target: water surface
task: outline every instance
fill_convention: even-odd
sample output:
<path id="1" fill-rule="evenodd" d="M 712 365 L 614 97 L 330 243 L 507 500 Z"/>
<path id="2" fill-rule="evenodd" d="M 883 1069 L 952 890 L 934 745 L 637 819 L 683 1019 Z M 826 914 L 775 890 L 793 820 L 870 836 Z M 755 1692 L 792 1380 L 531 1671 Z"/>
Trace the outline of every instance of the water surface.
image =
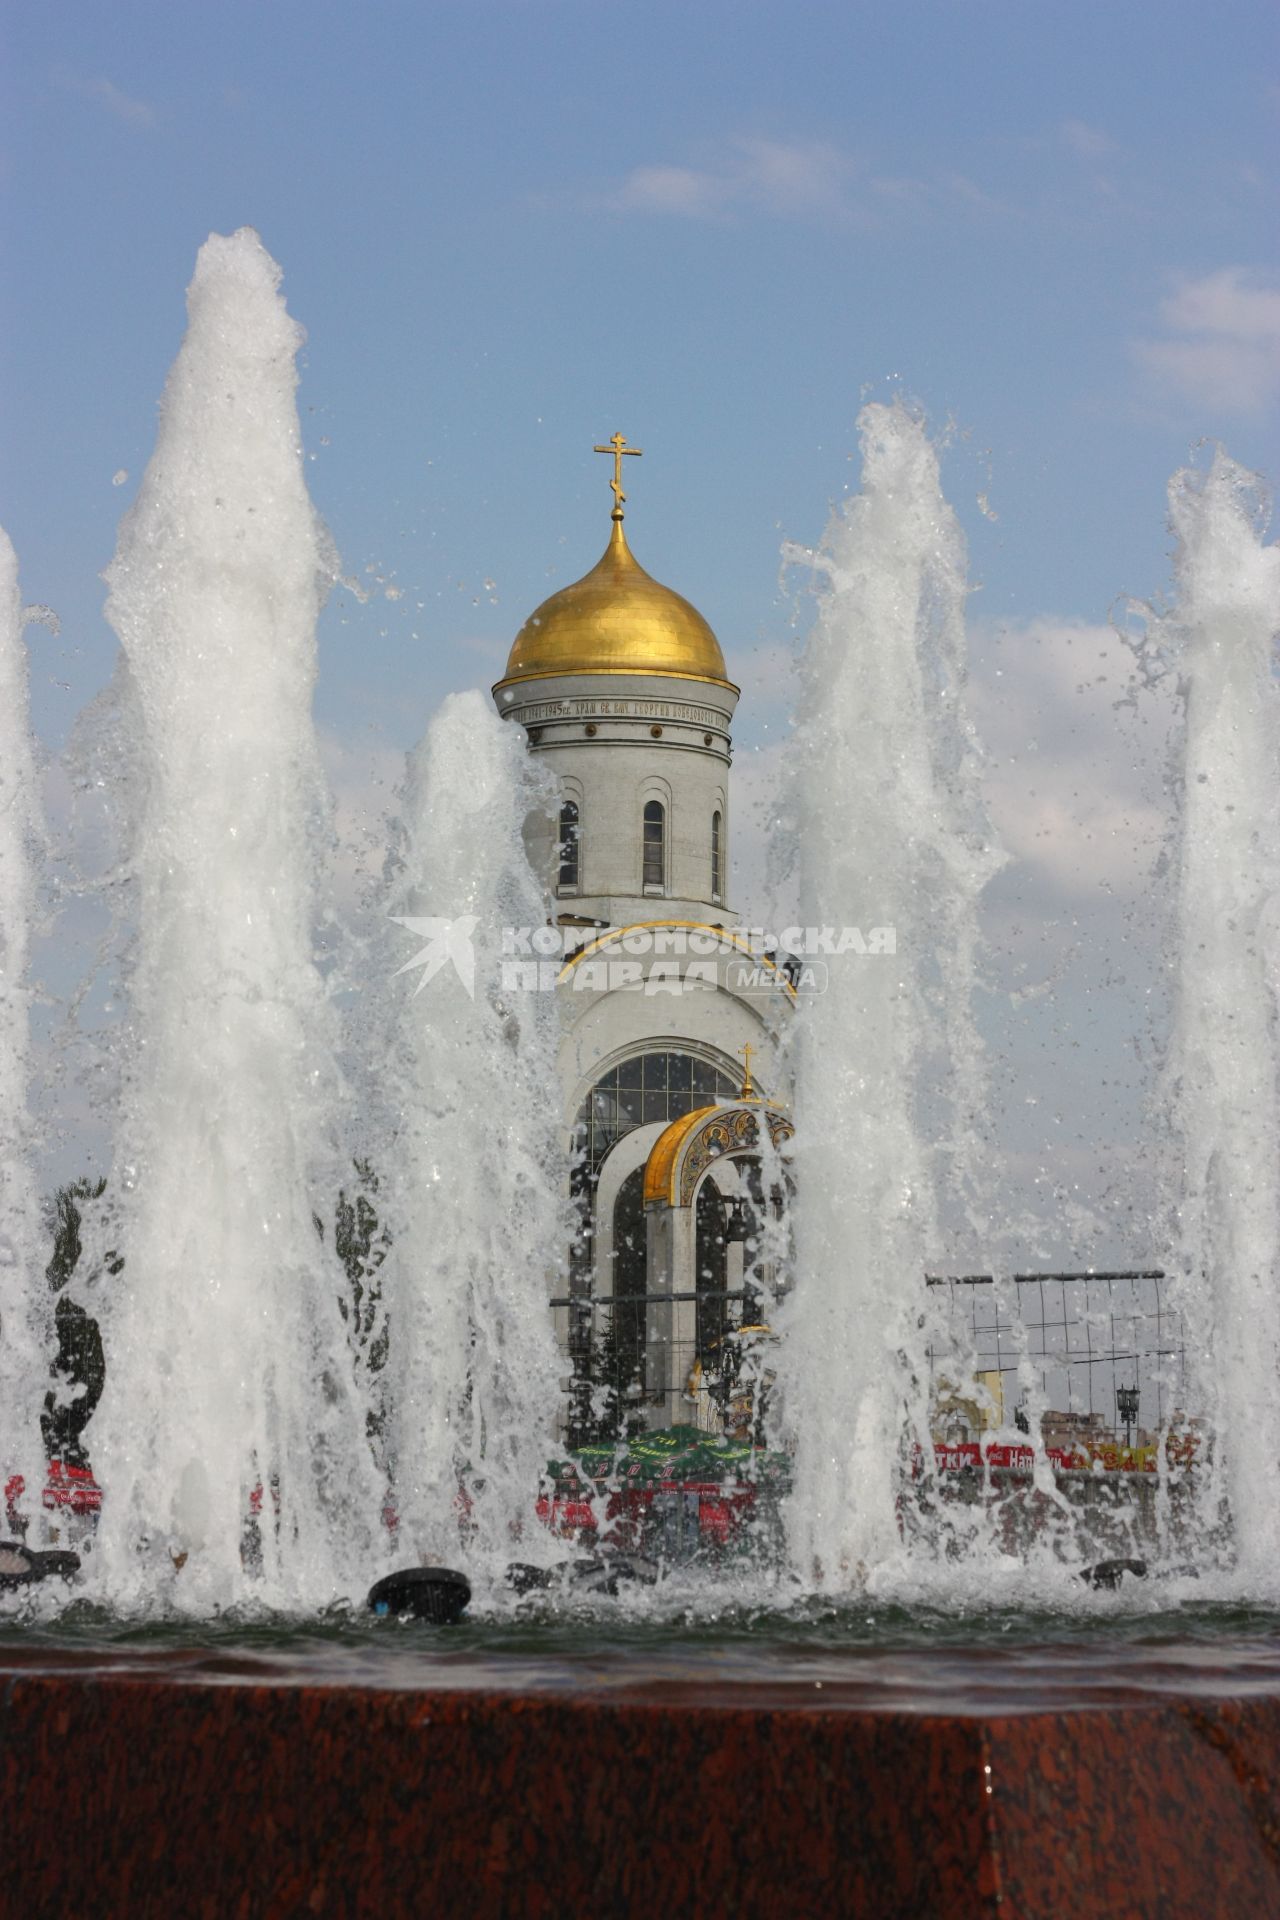
<path id="1" fill-rule="evenodd" d="M 10 1675 L 67 1672 L 173 1683 L 507 1692 L 661 1703 L 676 1696 L 691 1705 L 814 1706 L 961 1713 L 1087 1708 L 1181 1697 L 1241 1698 L 1280 1693 L 1280 1611 L 1242 1604 L 1156 1604 L 1119 1595 L 1089 1595 L 1077 1612 L 804 1605 L 784 1611 L 729 1604 L 713 1616 L 668 1607 L 660 1618 L 616 1603 L 551 1610 L 523 1603 L 446 1628 L 343 1613 L 298 1620 L 230 1618 L 208 1623 L 110 1620 L 99 1608 L 78 1601 L 52 1619 L 9 1616 L 0 1627 L 0 1667 Z"/>

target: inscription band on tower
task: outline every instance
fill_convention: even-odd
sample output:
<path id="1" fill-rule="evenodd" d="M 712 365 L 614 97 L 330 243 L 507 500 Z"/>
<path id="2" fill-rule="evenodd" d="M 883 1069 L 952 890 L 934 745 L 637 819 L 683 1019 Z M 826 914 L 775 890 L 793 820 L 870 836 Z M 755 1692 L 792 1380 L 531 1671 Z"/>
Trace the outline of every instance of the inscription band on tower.
<path id="1" fill-rule="evenodd" d="M 533 703 L 515 710 L 524 722 L 538 722 L 559 718 L 575 718 L 602 716 L 681 720 L 694 724 L 724 726 L 726 719 L 723 710 L 686 703 L 676 703 L 653 700 L 582 698 Z"/>

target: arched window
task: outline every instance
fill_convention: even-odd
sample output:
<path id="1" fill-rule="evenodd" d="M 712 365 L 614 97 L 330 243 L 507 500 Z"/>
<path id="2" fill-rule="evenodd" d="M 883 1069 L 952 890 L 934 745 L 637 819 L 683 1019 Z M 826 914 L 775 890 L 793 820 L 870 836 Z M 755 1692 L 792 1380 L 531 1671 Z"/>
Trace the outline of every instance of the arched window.
<path id="1" fill-rule="evenodd" d="M 618 1141 L 638 1126 L 673 1120 L 704 1106 L 735 1099 L 741 1083 L 741 1068 L 732 1073 L 683 1052 L 654 1050 L 633 1056 L 611 1069 L 597 1081 L 579 1113 L 575 1135 L 587 1174 L 587 1185 L 592 1188 L 601 1163 Z"/>
<path id="2" fill-rule="evenodd" d="M 560 812 L 559 835 L 559 890 L 564 891 L 576 891 L 579 886 L 580 819 L 578 805 L 572 800 L 563 803 Z"/>
<path id="3" fill-rule="evenodd" d="M 645 803 L 643 814 L 643 886 L 645 891 L 662 891 L 666 882 L 665 808 L 661 801 L 651 800 Z"/>
<path id="4" fill-rule="evenodd" d="M 722 864 L 722 812 L 718 809 L 713 812 L 711 824 L 711 894 L 713 901 L 718 903 L 722 900 L 723 887 Z"/>
<path id="5" fill-rule="evenodd" d="M 646 1349 L 647 1233 L 643 1197 L 644 1167 L 638 1167 L 622 1182 L 614 1205 L 612 1298 L 607 1310 L 607 1322 L 604 1382 L 616 1398 L 615 1432 L 623 1425 L 618 1416 L 643 1393 Z"/>

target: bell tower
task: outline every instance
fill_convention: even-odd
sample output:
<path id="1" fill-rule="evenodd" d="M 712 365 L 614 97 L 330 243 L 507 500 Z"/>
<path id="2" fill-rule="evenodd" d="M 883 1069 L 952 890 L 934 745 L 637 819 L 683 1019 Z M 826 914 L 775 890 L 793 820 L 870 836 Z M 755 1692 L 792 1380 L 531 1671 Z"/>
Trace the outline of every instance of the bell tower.
<path id="1" fill-rule="evenodd" d="M 796 995 L 785 972 L 743 934 L 729 900 L 731 726 L 738 698 L 714 632 L 690 602 L 652 578 L 631 554 L 624 530 L 623 465 L 638 453 L 619 432 L 597 451 L 613 458 L 611 525 L 607 549 L 591 572 L 543 602 L 521 627 L 493 696 L 501 715 L 519 723 L 558 781 L 556 812 L 526 841 L 547 878 L 563 959 L 519 962 L 541 991 L 550 972 L 560 1015 L 559 1065 L 569 1193 L 578 1225 L 552 1303 L 570 1382 L 563 1429 L 570 1442 L 687 1422 L 695 1401 L 710 1420 L 708 1395 L 689 1383 L 726 1359 L 724 1341 L 755 1316 L 766 1284 L 749 1227 L 766 1206 L 759 1168 L 783 1139 L 780 1119 L 742 1070 L 753 1061 L 763 1092 L 778 1090 L 780 1036 Z"/>
<path id="2" fill-rule="evenodd" d="M 688 601 L 652 578 L 633 557 L 624 530 L 623 459 L 641 454 L 618 433 L 598 451 L 613 456 L 611 533 L 605 552 L 588 575 L 542 602 L 517 633 L 505 674 L 492 690 L 499 712 L 524 726 L 531 750 L 546 757 L 559 779 L 563 796 L 558 827 L 541 849 L 562 924 L 616 927 L 662 919 L 732 925 L 728 895 L 730 726 L 738 696 L 711 627 Z"/>

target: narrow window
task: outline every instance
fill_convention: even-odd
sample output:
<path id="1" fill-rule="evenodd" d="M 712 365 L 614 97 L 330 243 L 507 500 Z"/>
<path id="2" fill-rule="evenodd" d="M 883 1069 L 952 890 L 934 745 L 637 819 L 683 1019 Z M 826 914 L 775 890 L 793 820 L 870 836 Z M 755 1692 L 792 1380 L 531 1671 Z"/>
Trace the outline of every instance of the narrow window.
<path id="1" fill-rule="evenodd" d="M 565 801 L 560 812 L 559 855 L 559 887 L 561 891 L 576 891 L 579 886 L 579 860 L 580 838 L 579 810 L 575 801 Z"/>
<path id="2" fill-rule="evenodd" d="M 711 826 L 711 893 L 713 901 L 719 903 L 722 897 L 722 815 L 719 809 L 713 812 Z"/>
<path id="3" fill-rule="evenodd" d="M 657 799 L 646 802 L 643 812 L 643 885 L 645 890 L 663 890 L 665 886 L 665 807 Z"/>

